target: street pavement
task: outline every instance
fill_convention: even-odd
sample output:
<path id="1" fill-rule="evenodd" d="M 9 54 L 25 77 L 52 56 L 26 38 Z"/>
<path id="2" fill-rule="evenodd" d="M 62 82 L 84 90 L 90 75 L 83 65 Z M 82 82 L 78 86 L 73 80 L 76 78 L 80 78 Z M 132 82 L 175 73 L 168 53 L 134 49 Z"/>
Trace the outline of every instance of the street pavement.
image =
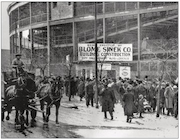
<path id="1" fill-rule="evenodd" d="M 131 123 L 127 123 L 126 120 L 126 116 L 124 116 L 124 112 L 122 106 L 119 104 L 121 103 L 115 104 L 114 120 L 110 120 L 110 116 L 108 113 L 108 119 L 104 119 L 104 114 L 101 110 L 101 105 L 98 110 L 97 108 L 96 110 L 95 105 L 94 103 L 94 107 L 88 106 L 90 107 L 86 107 L 85 100 L 84 98 L 83 101 L 79 101 L 79 97 L 75 96 L 70 103 L 65 95 L 62 99 L 59 116 L 59 120 L 64 123 L 71 125 L 80 126 L 77 130 L 71 130 L 82 136 L 86 138 L 177 138 L 178 136 L 178 120 L 176 119 L 172 116 L 162 115 L 161 114 L 159 118 L 156 117 L 156 113 L 145 113 L 143 114 L 144 118 L 140 119 L 136 113 L 134 114 L 135 118 L 133 119 Z M 55 118 L 54 113 L 53 113 L 51 117 L 51 119 Z M 80 127 L 85 127 L 85 126 L 89 128 L 86 128 L 80 129 Z M 76 107 L 77 105 L 78 109 L 72 107 Z"/>
<path id="2" fill-rule="evenodd" d="M 143 114 L 144 118 L 140 119 L 136 113 L 134 114 L 134 118 L 131 123 L 126 123 L 126 116 L 124 116 L 123 108 L 119 103 L 115 105 L 114 120 L 110 120 L 110 116 L 108 113 L 108 119 L 104 119 L 104 115 L 101 111 L 101 105 L 97 110 L 94 103 L 94 107 L 86 107 L 85 100 L 81 101 L 80 102 L 79 97 L 75 96 L 70 102 L 67 96 L 63 95 L 63 97 L 61 101 L 61 105 L 59 111 L 59 118 L 60 124 L 55 124 L 55 106 L 52 107 L 51 112 L 49 126 L 50 130 L 46 131 L 42 129 L 43 122 L 42 119 L 42 115 L 39 111 L 37 114 L 37 122 L 38 124 L 36 128 L 30 128 L 33 134 L 29 133 L 26 137 L 33 138 L 58 138 L 56 137 L 63 138 L 178 138 L 178 132 L 179 127 L 178 120 L 172 116 L 162 115 L 157 119 L 155 113 L 147 113 Z M 3 130 L 1 130 L 4 139 L 11 136 L 8 134 L 13 134 L 12 139 L 13 136 L 17 138 L 24 138 L 24 136 L 18 134 L 14 131 L 9 131 L 12 127 L 14 117 L 11 113 L 11 125 L 3 121 Z"/>

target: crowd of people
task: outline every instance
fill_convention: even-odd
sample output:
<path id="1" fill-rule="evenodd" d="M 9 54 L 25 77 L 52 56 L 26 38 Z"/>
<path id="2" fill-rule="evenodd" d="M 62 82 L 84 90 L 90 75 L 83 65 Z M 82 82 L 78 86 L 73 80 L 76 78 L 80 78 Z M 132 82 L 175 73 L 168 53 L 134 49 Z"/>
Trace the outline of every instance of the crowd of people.
<path id="1" fill-rule="evenodd" d="M 102 106 L 102 112 L 104 112 L 104 118 L 107 119 L 107 113 L 108 111 L 111 117 L 111 120 L 113 120 L 113 113 L 115 104 L 120 103 L 124 109 L 124 113 L 127 117 L 127 122 L 131 122 L 134 113 L 139 113 L 139 118 L 143 118 L 143 113 L 147 110 L 151 112 L 157 111 L 157 114 L 170 115 L 174 116 L 176 119 L 178 116 L 178 84 L 173 81 L 172 82 L 162 81 L 156 79 L 150 79 L 146 76 L 143 80 L 136 77 L 134 80 L 126 78 L 126 79 L 119 78 L 118 80 L 110 78 L 103 77 L 102 79 L 98 80 L 98 87 L 96 88 L 95 78 L 91 79 L 89 78 L 85 79 L 84 77 L 76 77 L 66 76 L 63 78 L 59 77 L 61 76 L 55 77 L 52 75 L 49 77 L 36 77 L 36 81 L 41 89 L 40 83 L 44 84 L 48 82 L 53 82 L 54 78 L 58 81 L 59 86 L 64 94 L 69 97 L 69 101 L 71 101 L 71 98 L 76 95 L 80 97 L 80 101 L 85 98 L 87 107 L 94 106 L 94 100 Z M 23 72 L 22 68 L 24 65 L 21 59 L 21 54 L 16 54 L 16 58 L 12 61 L 12 66 L 14 70 L 13 78 L 19 77 Z M 95 97 L 95 92 L 97 94 Z"/>
<path id="2" fill-rule="evenodd" d="M 104 112 L 104 118 L 107 118 L 107 113 L 108 111 L 111 117 L 111 120 L 113 120 L 113 113 L 115 104 L 120 103 L 124 109 L 124 113 L 127 117 L 127 122 L 131 122 L 134 113 L 139 114 L 139 118 L 143 118 L 143 113 L 147 111 L 152 112 L 158 111 L 158 114 L 175 116 L 173 117 L 178 118 L 178 84 L 174 82 L 170 82 L 164 81 L 161 82 L 157 80 L 151 80 L 147 78 L 143 80 L 136 78 L 135 80 L 129 79 L 125 79 L 119 78 L 118 80 L 114 79 L 106 78 L 105 77 L 98 81 L 98 96 L 97 100 L 95 94 L 96 89 L 95 78 L 92 79 L 88 78 L 86 79 L 82 77 L 65 77 L 61 78 L 62 84 L 62 88 L 65 94 L 65 95 L 69 97 L 69 102 L 75 96 L 79 96 L 81 102 L 84 98 L 86 101 L 86 105 L 87 107 L 91 106 L 94 107 L 94 103 L 98 100 L 98 104 L 102 105 L 102 112 Z"/>

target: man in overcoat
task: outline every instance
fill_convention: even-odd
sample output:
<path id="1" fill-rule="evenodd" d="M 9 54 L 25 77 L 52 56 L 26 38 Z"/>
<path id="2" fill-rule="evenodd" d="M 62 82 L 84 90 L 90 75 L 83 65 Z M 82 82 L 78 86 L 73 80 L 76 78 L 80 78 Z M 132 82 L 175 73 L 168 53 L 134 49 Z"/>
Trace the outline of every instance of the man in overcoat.
<path id="1" fill-rule="evenodd" d="M 175 91 L 174 96 L 174 117 L 177 118 L 178 114 L 178 87 L 176 86 L 174 86 L 174 93 Z"/>
<path id="2" fill-rule="evenodd" d="M 91 103 L 92 108 L 94 105 L 93 104 L 94 92 L 93 88 L 94 84 L 94 81 L 92 81 L 88 78 L 87 77 L 87 82 L 85 87 L 86 101 L 86 106 L 88 107 L 90 104 Z"/>
<path id="3" fill-rule="evenodd" d="M 126 92 L 123 96 L 124 108 L 124 115 L 128 116 L 127 117 L 126 123 L 127 122 L 131 122 L 132 118 L 133 118 L 134 108 L 134 95 L 132 91 L 133 91 L 132 88 L 133 87 L 129 85 L 127 88 Z"/>
<path id="4" fill-rule="evenodd" d="M 82 101 L 83 96 L 84 98 L 85 92 L 85 84 L 83 78 L 80 78 L 80 81 L 78 85 L 78 96 L 80 97 L 80 101 Z"/>
<path id="5" fill-rule="evenodd" d="M 116 100 L 116 102 L 117 104 L 120 100 L 120 96 L 118 90 L 119 92 L 119 88 L 116 82 L 116 79 L 113 79 L 113 83 L 111 87 L 115 96 Z"/>
<path id="6" fill-rule="evenodd" d="M 111 120 L 113 120 L 113 117 L 114 105 L 116 101 L 116 99 L 112 89 L 108 87 L 108 83 L 106 83 L 108 82 L 104 83 L 104 87 L 99 94 L 99 96 L 103 97 L 101 98 L 102 104 L 102 112 L 104 112 L 104 118 L 107 119 L 107 111 L 108 111 L 111 117 Z"/>
<path id="7" fill-rule="evenodd" d="M 164 94 L 165 90 L 165 85 L 164 81 L 161 85 L 160 94 L 160 112 L 164 114 L 165 114 L 165 98 Z"/>
<path id="8" fill-rule="evenodd" d="M 156 90 L 156 86 L 154 82 L 153 82 L 150 87 L 149 92 L 149 99 L 151 107 L 153 110 L 153 112 L 155 112 L 156 106 L 156 100 L 157 102 L 156 95 L 157 91 Z"/>
<path id="9" fill-rule="evenodd" d="M 172 116 L 173 114 L 173 101 L 174 93 L 172 85 L 172 83 L 169 83 L 166 88 L 164 93 L 165 99 L 165 103 L 167 111 L 168 111 L 167 113 L 168 117 L 170 112 Z"/>

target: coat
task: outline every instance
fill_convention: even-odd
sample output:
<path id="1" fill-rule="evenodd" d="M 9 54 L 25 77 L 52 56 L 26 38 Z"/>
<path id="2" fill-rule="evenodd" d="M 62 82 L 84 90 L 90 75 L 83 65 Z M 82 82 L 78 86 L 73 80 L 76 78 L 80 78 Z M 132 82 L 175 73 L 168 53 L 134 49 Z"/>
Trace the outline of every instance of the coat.
<path id="1" fill-rule="evenodd" d="M 116 99 L 114 94 L 112 90 L 110 89 L 112 88 L 104 88 L 104 90 L 103 88 L 99 94 L 99 96 L 103 97 L 101 98 L 102 106 L 102 112 L 107 112 L 105 111 L 113 112 L 114 110 L 114 106 Z"/>
<path id="2" fill-rule="evenodd" d="M 176 118 L 178 114 L 178 91 L 176 91 L 174 95 L 174 112 Z"/>
<path id="3" fill-rule="evenodd" d="M 137 88 L 139 96 L 141 94 L 144 96 L 148 95 L 147 94 L 147 89 L 143 86 L 145 85 L 139 85 Z"/>
<path id="4" fill-rule="evenodd" d="M 162 107 L 165 103 L 165 95 L 164 97 L 165 88 L 161 88 L 160 93 L 160 107 L 162 104 Z"/>
<path id="5" fill-rule="evenodd" d="M 132 92 L 127 92 L 123 95 L 124 109 L 124 115 L 131 116 L 133 116 L 134 110 L 134 96 Z"/>
<path id="6" fill-rule="evenodd" d="M 113 83 L 111 87 L 113 91 L 117 102 L 120 100 L 120 96 L 118 92 L 119 88 L 117 84 L 115 83 Z"/>
<path id="7" fill-rule="evenodd" d="M 139 99 L 138 104 L 138 111 L 139 113 L 143 113 L 144 111 L 144 103 L 143 105 L 144 101 L 144 98 L 140 98 L 142 99 Z"/>
<path id="8" fill-rule="evenodd" d="M 82 81 L 81 80 L 78 86 L 78 96 L 80 97 L 84 97 L 85 93 L 85 83 Z"/>
<path id="9" fill-rule="evenodd" d="M 165 104 L 166 108 L 173 108 L 173 102 L 174 92 L 172 87 L 168 86 L 169 87 L 166 87 L 164 95 L 165 97 Z"/>
<path id="10" fill-rule="evenodd" d="M 71 78 L 70 85 L 70 95 L 75 95 L 76 93 L 76 83 L 73 78 L 72 80 Z"/>
<path id="11" fill-rule="evenodd" d="M 93 91 L 94 82 L 92 81 L 85 84 L 85 94 L 86 100 L 88 98 L 92 98 L 94 95 L 94 89 Z"/>

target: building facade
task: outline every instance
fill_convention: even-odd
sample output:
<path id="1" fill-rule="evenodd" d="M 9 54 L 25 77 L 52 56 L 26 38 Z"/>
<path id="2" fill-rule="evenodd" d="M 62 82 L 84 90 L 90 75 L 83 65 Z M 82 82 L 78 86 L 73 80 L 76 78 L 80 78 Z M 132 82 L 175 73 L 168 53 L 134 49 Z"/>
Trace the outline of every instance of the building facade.
<path id="1" fill-rule="evenodd" d="M 72 75 L 81 76 L 85 73 L 86 77 L 93 77 L 95 74 L 95 65 L 93 61 L 83 62 L 78 60 L 78 43 L 95 43 L 95 22 L 97 29 L 97 43 L 133 44 L 133 62 L 125 62 L 121 61 L 117 62 L 110 62 L 111 66 L 111 70 L 103 70 L 103 75 L 111 77 L 119 77 L 120 66 L 127 66 L 131 68 L 131 77 L 140 76 L 141 78 L 147 75 L 153 78 L 158 76 L 165 69 L 166 76 L 177 77 L 178 71 L 178 2 L 96 2 L 96 4 L 93 2 L 14 2 L 8 7 L 8 11 L 10 24 L 10 45 L 11 61 L 17 52 L 21 52 L 23 61 L 25 61 L 27 69 L 35 71 L 38 68 L 42 69 L 46 75 L 53 74 L 62 76 L 71 74 Z M 94 19 L 97 15 L 97 20 Z"/>

